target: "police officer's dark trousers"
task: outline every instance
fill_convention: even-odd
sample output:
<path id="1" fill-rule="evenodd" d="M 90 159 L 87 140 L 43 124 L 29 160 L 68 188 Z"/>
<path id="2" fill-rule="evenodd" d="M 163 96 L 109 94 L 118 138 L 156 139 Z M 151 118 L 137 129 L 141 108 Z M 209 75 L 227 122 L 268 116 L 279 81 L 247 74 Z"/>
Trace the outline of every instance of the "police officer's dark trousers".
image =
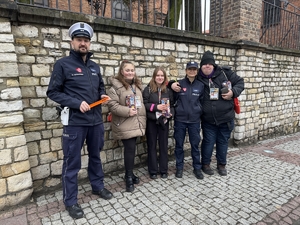
<path id="1" fill-rule="evenodd" d="M 100 152 L 103 147 L 104 143 L 104 129 L 103 124 L 92 126 L 64 126 L 63 130 L 62 141 L 62 145 L 64 155 L 63 162 L 62 174 L 63 196 L 64 205 L 69 206 L 73 205 L 77 203 L 78 188 L 78 184 L 77 179 L 78 173 L 81 168 L 81 150 L 85 140 L 86 142 L 89 159 L 88 160 L 88 175 L 92 188 L 92 190 L 97 191 L 101 190 L 105 187 L 103 182 L 104 178 L 100 156 Z"/>

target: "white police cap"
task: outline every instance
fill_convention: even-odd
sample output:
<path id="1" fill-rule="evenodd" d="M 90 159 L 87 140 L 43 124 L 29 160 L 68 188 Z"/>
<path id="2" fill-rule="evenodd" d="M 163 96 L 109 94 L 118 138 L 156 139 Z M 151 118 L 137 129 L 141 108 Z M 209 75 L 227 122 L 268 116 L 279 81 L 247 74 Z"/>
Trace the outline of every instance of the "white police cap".
<path id="1" fill-rule="evenodd" d="M 75 37 L 85 37 L 91 39 L 93 36 L 93 31 L 92 27 L 88 24 L 83 22 L 78 22 L 74 24 L 69 28 L 69 35 L 71 38 L 72 39 Z"/>

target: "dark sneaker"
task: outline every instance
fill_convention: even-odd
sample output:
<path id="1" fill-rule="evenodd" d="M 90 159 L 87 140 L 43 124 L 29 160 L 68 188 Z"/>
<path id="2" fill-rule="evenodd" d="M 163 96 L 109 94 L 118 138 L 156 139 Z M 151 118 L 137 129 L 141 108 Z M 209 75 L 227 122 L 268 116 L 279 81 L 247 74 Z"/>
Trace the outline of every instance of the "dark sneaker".
<path id="1" fill-rule="evenodd" d="M 214 172 L 211 168 L 209 164 L 206 164 L 202 165 L 202 170 L 205 174 L 209 175 L 213 175 L 214 173 Z"/>
<path id="2" fill-rule="evenodd" d="M 106 200 L 108 200 L 112 198 L 113 196 L 113 195 L 110 191 L 105 188 L 101 189 L 103 190 L 97 191 L 92 191 L 92 194 L 98 195 L 102 198 Z"/>
<path id="3" fill-rule="evenodd" d="M 166 179 L 168 177 L 168 173 L 161 173 L 161 178 Z"/>
<path id="4" fill-rule="evenodd" d="M 195 175 L 197 179 L 203 179 L 204 177 L 200 169 L 196 170 L 195 168 L 193 171 L 193 172 Z"/>
<path id="5" fill-rule="evenodd" d="M 84 213 L 83 211 L 79 205 L 80 204 L 75 204 L 71 206 L 66 206 L 66 210 L 68 211 L 70 216 L 75 219 L 82 218 Z"/>
<path id="6" fill-rule="evenodd" d="M 223 165 L 219 164 L 217 167 L 218 172 L 220 176 L 227 176 L 227 171 L 225 167 L 227 165 Z"/>
<path id="7" fill-rule="evenodd" d="M 150 178 L 153 179 L 157 179 L 157 174 L 150 174 Z"/>
<path id="8" fill-rule="evenodd" d="M 183 174 L 183 170 L 177 169 L 175 175 L 175 177 L 180 178 L 182 178 Z"/>

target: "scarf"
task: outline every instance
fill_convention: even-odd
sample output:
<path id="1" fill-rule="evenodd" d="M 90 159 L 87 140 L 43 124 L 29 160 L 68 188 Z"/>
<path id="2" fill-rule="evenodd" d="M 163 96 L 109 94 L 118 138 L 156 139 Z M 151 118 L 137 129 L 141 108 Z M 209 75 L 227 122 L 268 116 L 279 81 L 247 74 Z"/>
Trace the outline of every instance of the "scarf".
<path id="1" fill-rule="evenodd" d="M 213 75 L 215 71 L 215 69 L 213 69 L 212 73 L 208 75 L 203 74 L 202 70 L 200 68 L 200 75 L 205 78 L 210 79 Z"/>

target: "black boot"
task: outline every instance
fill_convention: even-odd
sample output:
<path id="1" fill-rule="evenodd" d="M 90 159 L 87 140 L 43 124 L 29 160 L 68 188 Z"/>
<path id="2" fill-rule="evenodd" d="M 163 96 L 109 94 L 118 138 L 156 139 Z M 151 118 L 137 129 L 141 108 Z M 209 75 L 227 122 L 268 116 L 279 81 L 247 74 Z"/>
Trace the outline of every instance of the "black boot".
<path id="1" fill-rule="evenodd" d="M 134 191 L 134 187 L 133 176 L 134 176 L 132 171 L 126 171 L 125 175 L 126 191 L 128 192 L 132 192 Z"/>
<path id="2" fill-rule="evenodd" d="M 133 184 L 139 184 L 140 181 L 139 177 L 138 177 L 133 174 Z"/>

